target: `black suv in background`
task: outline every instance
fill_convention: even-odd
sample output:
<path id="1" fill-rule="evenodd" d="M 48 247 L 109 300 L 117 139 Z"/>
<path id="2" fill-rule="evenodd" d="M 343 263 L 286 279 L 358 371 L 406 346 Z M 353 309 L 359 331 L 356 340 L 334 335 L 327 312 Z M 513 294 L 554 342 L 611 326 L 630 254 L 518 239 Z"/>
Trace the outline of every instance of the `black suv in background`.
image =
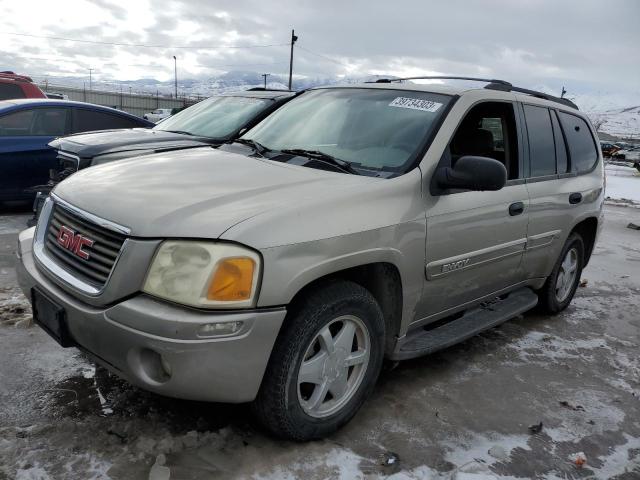
<path id="1" fill-rule="evenodd" d="M 291 91 L 256 88 L 248 90 L 214 96 L 175 114 L 152 128 L 119 129 L 72 135 L 61 137 L 48 144 L 56 150 L 59 163 L 58 171 L 52 171 L 49 184 L 38 187 L 38 194 L 34 205 L 35 219 L 44 200 L 54 186 L 76 171 L 92 166 L 127 158 L 155 153 L 206 146 L 217 147 L 238 137 L 297 94 Z"/>
<path id="2" fill-rule="evenodd" d="M 226 94 L 211 97 L 176 114 L 150 129 L 121 129 L 66 136 L 52 141 L 49 145 L 57 150 L 62 170 L 53 181 L 60 181 L 73 172 L 91 166 L 131 157 L 173 150 L 206 146 L 218 146 L 236 138 L 294 96 L 295 92 L 258 89 Z"/>

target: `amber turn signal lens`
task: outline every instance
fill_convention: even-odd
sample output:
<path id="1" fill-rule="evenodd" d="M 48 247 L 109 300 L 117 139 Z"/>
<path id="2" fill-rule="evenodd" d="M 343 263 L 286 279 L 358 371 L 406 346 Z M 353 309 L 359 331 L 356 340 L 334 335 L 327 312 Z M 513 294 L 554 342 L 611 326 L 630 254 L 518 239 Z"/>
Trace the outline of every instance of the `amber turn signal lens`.
<path id="1" fill-rule="evenodd" d="M 247 300 L 251 298 L 253 279 L 255 268 L 255 263 L 253 259 L 245 257 L 228 258 L 221 261 L 208 288 L 207 299 L 215 301 L 236 301 Z"/>

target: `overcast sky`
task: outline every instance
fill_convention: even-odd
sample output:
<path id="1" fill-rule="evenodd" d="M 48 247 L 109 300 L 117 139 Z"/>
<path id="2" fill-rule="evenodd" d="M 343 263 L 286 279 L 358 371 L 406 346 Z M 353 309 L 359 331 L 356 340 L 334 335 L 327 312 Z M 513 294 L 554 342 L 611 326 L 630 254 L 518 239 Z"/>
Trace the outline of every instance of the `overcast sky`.
<path id="1" fill-rule="evenodd" d="M 173 55 L 177 55 L 180 78 L 204 78 L 234 69 L 286 74 L 288 65 L 290 30 L 294 27 L 300 38 L 295 54 L 294 73 L 305 76 L 387 74 L 400 76 L 426 74 L 463 74 L 503 78 L 530 87 L 544 85 L 555 89 L 564 84 L 573 91 L 604 91 L 640 94 L 640 0 L 487 0 L 483 1 L 369 0 L 294 0 L 93 0 L 20 1 L 0 0 L 2 23 L 0 27 L 0 67 L 35 76 L 88 75 L 88 68 L 94 68 L 94 78 L 125 80 L 144 78 L 169 79 L 173 77 Z M 151 48 L 94 44 L 19 36 L 8 33 L 50 36 L 104 42 L 155 45 Z M 196 48 L 221 46 L 255 46 L 251 48 Z"/>

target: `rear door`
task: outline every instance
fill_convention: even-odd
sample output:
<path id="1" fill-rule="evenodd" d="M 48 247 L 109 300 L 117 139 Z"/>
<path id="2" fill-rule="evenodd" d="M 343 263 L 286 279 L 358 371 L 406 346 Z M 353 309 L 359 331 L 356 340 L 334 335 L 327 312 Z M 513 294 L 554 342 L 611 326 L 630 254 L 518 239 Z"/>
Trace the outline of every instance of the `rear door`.
<path id="1" fill-rule="evenodd" d="M 553 108 L 524 104 L 520 110 L 526 126 L 528 142 L 527 176 L 526 183 L 531 203 L 527 247 L 523 266 L 529 278 L 540 278 L 548 276 L 556 261 L 567 237 L 584 210 L 593 208 L 592 204 L 599 198 L 601 188 L 596 175 L 587 175 L 594 169 L 598 156 L 597 145 L 588 125 L 581 117 Z"/>
<path id="2" fill-rule="evenodd" d="M 0 117 L 0 168 L 3 172 L 0 176 L 0 194 L 5 198 L 17 199 L 22 198 L 31 198 L 34 194 L 24 191 L 30 187 L 47 183 L 50 169 L 55 169 L 57 165 L 56 154 L 47 144 L 56 137 L 68 134 L 69 116 L 68 109 L 63 107 L 37 107 L 13 111 Z"/>
<path id="3" fill-rule="evenodd" d="M 475 155 L 497 159 L 506 165 L 508 173 L 507 185 L 499 191 L 453 191 L 438 196 L 434 205 L 427 209 L 426 274 L 425 290 L 419 312 L 423 320 L 436 315 L 441 316 L 451 310 L 463 307 L 493 293 L 514 285 L 523 280 L 524 276 L 521 264 L 526 241 L 528 217 L 528 195 L 521 173 L 521 156 L 517 117 L 513 102 L 481 102 L 466 113 L 445 153 L 441 165 L 448 154 L 453 165 L 458 157 Z"/>

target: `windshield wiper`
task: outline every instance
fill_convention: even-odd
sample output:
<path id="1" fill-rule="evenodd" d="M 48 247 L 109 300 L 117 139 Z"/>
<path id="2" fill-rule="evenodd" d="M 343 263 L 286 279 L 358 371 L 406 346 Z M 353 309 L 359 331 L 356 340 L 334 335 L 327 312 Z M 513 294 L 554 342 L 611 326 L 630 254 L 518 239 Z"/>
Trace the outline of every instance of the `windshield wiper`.
<path id="1" fill-rule="evenodd" d="M 239 138 L 232 141 L 235 143 L 240 143 L 248 146 L 254 149 L 259 155 L 264 156 L 262 155 L 270 150 L 258 142 L 254 140 L 246 138 Z"/>
<path id="2" fill-rule="evenodd" d="M 359 175 L 361 174 L 353 168 L 350 162 L 340 159 L 319 150 L 295 149 L 284 149 L 280 151 L 285 154 L 300 155 L 314 159 L 330 165 L 350 174 Z"/>
<path id="3" fill-rule="evenodd" d="M 182 134 L 192 136 L 194 136 L 194 134 L 186 131 L 176 130 L 164 130 L 164 131 L 172 133 Z"/>

